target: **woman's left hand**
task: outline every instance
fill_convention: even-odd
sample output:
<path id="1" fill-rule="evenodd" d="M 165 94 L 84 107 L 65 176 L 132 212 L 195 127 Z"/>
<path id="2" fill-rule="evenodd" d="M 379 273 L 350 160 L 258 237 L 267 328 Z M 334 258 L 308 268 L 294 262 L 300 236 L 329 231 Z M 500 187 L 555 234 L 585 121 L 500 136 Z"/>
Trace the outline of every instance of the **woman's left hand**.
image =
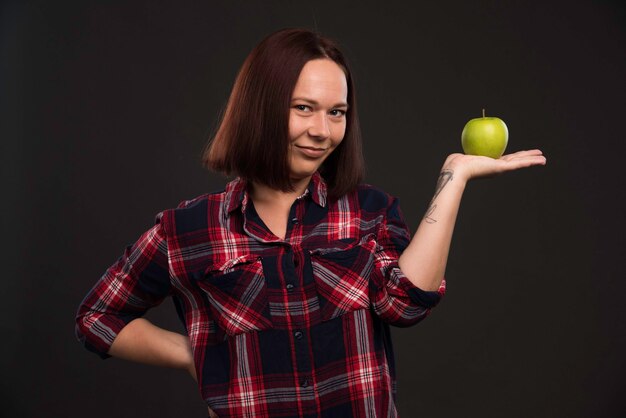
<path id="1" fill-rule="evenodd" d="M 541 150 L 535 149 L 533 150 L 521 151 L 510 154 L 504 155 L 498 159 L 494 159 L 489 157 L 468 155 L 457 153 L 448 156 L 443 166 L 442 171 L 449 170 L 453 171 L 456 178 L 461 178 L 466 181 L 476 178 L 494 176 L 506 172 L 537 165 L 546 165 L 546 159 Z"/>

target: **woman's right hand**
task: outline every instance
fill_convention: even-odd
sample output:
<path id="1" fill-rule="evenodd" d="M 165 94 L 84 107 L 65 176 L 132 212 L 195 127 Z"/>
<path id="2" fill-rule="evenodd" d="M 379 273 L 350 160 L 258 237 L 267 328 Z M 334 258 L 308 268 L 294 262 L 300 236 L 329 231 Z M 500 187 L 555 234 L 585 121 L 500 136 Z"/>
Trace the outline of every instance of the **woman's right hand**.
<path id="1" fill-rule="evenodd" d="M 195 382 L 196 381 L 197 383 L 197 375 L 194 362 L 192 356 L 190 363 L 186 368 L 187 372 L 191 375 Z"/>
<path id="2" fill-rule="evenodd" d="M 144 318 L 139 318 L 130 322 L 119 332 L 110 348 L 108 353 L 112 356 L 142 363 L 187 370 L 196 379 L 196 374 L 190 342 L 187 336 L 173 332 L 157 327 Z"/>

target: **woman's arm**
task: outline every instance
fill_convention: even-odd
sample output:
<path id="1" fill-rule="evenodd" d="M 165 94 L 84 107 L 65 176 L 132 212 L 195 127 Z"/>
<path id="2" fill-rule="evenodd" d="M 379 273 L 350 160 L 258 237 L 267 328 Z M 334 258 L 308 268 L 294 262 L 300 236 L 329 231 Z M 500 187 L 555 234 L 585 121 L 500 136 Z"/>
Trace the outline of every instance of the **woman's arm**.
<path id="1" fill-rule="evenodd" d="M 505 172 L 536 165 L 546 165 L 546 159 L 540 150 L 529 150 L 507 155 L 497 159 L 459 154 L 452 154 L 446 159 L 439 177 L 435 193 L 425 214 L 412 240 L 399 259 L 399 266 L 401 270 L 413 284 L 423 290 L 430 291 L 436 291 L 439 287 L 444 276 L 451 241 L 461 199 L 466 185 L 469 180 L 474 178 L 492 176 Z"/>
<path id="2" fill-rule="evenodd" d="M 112 356 L 142 363 L 166 367 L 183 369 L 187 371 L 196 379 L 196 373 L 189 338 L 183 335 L 160 328 L 154 325 L 142 317 L 131 321 L 122 329 L 114 340 L 108 352 Z"/>
<path id="3" fill-rule="evenodd" d="M 76 316 L 76 332 L 78 337 L 88 349 L 97 353 L 104 358 L 113 356 L 139 362 L 187 370 L 192 376 L 196 376 L 190 345 L 188 337 L 156 327 L 142 317 L 148 310 L 162 302 L 171 292 L 171 286 L 168 265 L 168 248 L 165 230 L 162 222 L 163 212 L 157 215 L 156 224 L 142 235 L 132 246 L 127 247 L 123 254 L 103 275 L 88 293 L 79 306 Z"/>

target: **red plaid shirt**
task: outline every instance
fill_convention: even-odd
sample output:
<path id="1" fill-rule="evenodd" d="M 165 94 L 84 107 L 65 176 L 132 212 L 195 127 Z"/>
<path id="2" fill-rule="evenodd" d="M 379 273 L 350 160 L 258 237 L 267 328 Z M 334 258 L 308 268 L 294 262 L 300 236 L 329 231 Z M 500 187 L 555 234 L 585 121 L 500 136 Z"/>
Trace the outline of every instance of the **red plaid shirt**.
<path id="1" fill-rule="evenodd" d="M 411 238 L 395 198 L 365 184 L 340 199 L 328 200 L 324 180 L 316 173 L 305 193 L 292 204 L 285 240 L 274 237 L 259 217 L 241 179 L 231 181 L 223 192 L 204 195 L 158 214 L 155 226 L 142 235 L 102 277 L 80 305 L 77 316 L 77 334 L 86 347 L 104 357 L 118 332 L 128 323 L 171 295 L 191 342 L 201 392 L 208 405 L 221 417 L 389 417 L 396 416 L 394 358 L 389 325 L 404 327 L 416 324 L 437 304 L 445 290 L 445 280 L 436 293 L 417 289 L 399 270 L 397 260 Z"/>

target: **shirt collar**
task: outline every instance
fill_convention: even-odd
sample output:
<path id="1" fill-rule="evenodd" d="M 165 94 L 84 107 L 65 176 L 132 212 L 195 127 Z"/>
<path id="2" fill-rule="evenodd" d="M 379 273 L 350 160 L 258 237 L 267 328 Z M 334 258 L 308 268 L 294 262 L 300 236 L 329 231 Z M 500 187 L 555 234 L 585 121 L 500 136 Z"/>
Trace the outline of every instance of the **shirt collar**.
<path id="1" fill-rule="evenodd" d="M 309 185 L 307 189 L 315 203 L 322 207 L 326 207 L 327 201 L 327 185 L 325 181 L 322 177 L 319 172 L 316 171 L 312 177 Z"/>
<path id="2" fill-rule="evenodd" d="M 226 185 L 225 192 L 225 198 L 224 203 L 226 208 L 226 212 L 230 213 L 241 206 L 245 211 L 249 198 L 247 191 L 247 182 L 243 179 L 238 177 Z M 325 207 L 327 203 L 327 185 L 319 172 L 315 172 L 312 177 L 310 182 L 305 192 L 297 198 L 300 199 L 304 198 L 307 196 L 311 196 L 313 202 L 322 207 Z"/>

